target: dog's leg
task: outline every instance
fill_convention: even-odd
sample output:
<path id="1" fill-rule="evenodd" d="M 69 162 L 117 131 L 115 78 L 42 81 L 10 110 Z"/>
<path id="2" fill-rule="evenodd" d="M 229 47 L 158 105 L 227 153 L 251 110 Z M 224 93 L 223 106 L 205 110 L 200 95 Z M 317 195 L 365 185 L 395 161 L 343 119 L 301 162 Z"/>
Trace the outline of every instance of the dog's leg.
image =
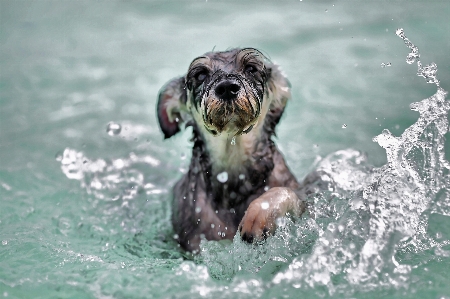
<path id="1" fill-rule="evenodd" d="M 274 233 L 276 226 L 276 220 L 281 217 L 289 213 L 295 216 L 299 216 L 305 211 L 305 203 L 299 199 L 292 189 L 285 187 L 273 187 L 255 200 L 251 202 L 240 223 L 239 228 L 240 234 L 242 239 L 250 243 L 254 241 L 261 240 Z"/>

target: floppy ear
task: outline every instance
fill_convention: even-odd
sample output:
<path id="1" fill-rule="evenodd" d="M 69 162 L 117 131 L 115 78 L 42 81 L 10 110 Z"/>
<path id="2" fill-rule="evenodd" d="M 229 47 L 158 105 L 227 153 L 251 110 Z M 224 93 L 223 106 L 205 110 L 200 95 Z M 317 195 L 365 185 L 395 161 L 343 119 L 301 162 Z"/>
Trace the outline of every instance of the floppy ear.
<path id="1" fill-rule="evenodd" d="M 287 101 L 291 98 L 291 94 L 290 90 L 291 84 L 282 72 L 277 65 L 271 63 L 268 65 L 266 65 L 268 78 L 267 83 L 268 95 L 272 100 L 266 118 L 266 125 L 274 134 L 274 128 L 278 123 L 284 111 Z"/>
<path id="2" fill-rule="evenodd" d="M 186 98 L 187 98 L 186 94 L 184 77 L 180 77 L 171 80 L 161 89 L 158 97 L 157 112 L 159 124 L 161 129 L 164 134 L 165 139 L 169 138 L 175 134 L 180 131 L 180 125 L 182 121 L 181 115 L 181 111 L 185 110 Z"/>

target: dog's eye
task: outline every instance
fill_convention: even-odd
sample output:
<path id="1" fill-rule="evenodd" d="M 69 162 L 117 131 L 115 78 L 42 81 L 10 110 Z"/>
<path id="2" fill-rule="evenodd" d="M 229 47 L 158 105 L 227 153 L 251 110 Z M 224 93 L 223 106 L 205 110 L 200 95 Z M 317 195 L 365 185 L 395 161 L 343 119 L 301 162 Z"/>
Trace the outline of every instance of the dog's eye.
<path id="1" fill-rule="evenodd" d="M 256 67 L 252 65 L 248 64 L 250 65 L 246 65 L 244 71 L 244 72 L 252 74 L 256 73 L 258 71 Z"/>
<path id="2" fill-rule="evenodd" d="M 195 79 L 199 82 L 203 82 L 206 78 L 207 74 L 204 72 L 200 72 L 195 75 Z"/>

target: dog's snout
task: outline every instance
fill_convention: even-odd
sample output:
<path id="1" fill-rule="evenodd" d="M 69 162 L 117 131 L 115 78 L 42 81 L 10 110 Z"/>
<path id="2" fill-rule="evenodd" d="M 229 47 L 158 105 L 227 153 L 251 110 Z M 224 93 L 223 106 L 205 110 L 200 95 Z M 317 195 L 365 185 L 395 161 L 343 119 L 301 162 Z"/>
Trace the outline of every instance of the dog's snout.
<path id="1" fill-rule="evenodd" d="M 223 100 L 232 100 L 236 98 L 240 90 L 240 86 L 234 82 L 229 80 L 227 80 L 218 84 L 215 88 L 215 92 L 216 96 Z"/>

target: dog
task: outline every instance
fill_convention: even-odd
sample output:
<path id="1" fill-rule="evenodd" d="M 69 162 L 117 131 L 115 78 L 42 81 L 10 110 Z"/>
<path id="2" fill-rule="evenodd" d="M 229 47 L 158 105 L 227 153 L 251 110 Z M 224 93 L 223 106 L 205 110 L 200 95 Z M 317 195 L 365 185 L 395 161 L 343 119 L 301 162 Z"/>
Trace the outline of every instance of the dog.
<path id="1" fill-rule="evenodd" d="M 220 52 L 208 52 L 192 61 L 185 76 L 179 77 L 170 81 L 161 89 L 158 97 L 157 112 L 160 127 L 166 140 L 176 134 L 182 126 L 192 127 L 193 135 L 192 140 L 193 144 L 192 155 L 188 172 L 177 182 L 173 189 L 173 199 L 172 222 L 176 238 L 183 249 L 198 254 L 201 239 L 213 240 L 232 239 L 238 230 L 243 241 L 250 243 L 261 241 L 275 232 L 277 219 L 287 214 L 299 216 L 306 211 L 305 197 L 315 190 L 309 188 L 317 178 L 317 174 L 309 175 L 302 183 L 298 182 L 287 166 L 285 160 L 272 139 L 275 134 L 275 128 L 283 114 L 287 102 L 291 97 L 290 84 L 277 65 L 273 63 L 259 50 L 252 48 L 237 48 Z"/>

